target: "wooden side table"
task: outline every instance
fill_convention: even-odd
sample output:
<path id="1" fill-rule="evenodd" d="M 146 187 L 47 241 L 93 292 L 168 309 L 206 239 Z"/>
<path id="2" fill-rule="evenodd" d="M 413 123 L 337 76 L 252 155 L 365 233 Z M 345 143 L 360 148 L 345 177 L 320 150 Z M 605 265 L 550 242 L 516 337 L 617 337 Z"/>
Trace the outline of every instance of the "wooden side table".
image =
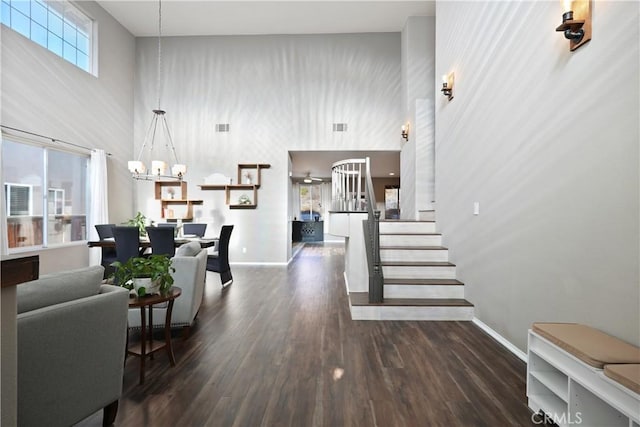
<path id="1" fill-rule="evenodd" d="M 169 358 L 171 366 L 175 366 L 175 360 L 171 344 L 171 317 L 174 300 L 181 295 L 181 288 L 173 286 L 166 292 L 162 294 L 131 298 L 129 302 L 129 308 L 140 308 L 141 320 L 141 339 L 140 343 L 127 349 L 127 354 L 140 357 L 140 384 L 144 384 L 145 360 L 147 356 L 152 357 L 155 352 L 162 349 L 165 349 Z M 158 303 L 168 302 L 165 319 L 165 325 L 164 329 L 165 337 L 164 341 L 156 340 L 153 339 L 153 305 Z M 149 335 L 147 344 L 147 329 L 145 312 L 148 310 L 149 314 Z"/>

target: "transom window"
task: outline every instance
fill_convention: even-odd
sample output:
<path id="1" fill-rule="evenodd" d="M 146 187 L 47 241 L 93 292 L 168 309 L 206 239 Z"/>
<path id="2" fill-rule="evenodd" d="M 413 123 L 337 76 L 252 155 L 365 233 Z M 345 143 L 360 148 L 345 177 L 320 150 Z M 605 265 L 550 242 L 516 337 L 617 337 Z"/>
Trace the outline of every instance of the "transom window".
<path id="1" fill-rule="evenodd" d="M 1 0 L 1 23 L 21 34 L 82 69 L 88 72 L 92 72 L 92 20 L 68 1 L 60 0 Z"/>

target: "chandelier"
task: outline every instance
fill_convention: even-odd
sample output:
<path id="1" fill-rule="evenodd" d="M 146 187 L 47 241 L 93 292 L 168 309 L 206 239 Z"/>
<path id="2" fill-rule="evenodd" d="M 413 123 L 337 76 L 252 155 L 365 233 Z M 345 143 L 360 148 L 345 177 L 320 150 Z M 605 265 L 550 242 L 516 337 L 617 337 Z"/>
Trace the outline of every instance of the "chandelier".
<path id="1" fill-rule="evenodd" d="M 147 180 L 172 179 L 177 180 L 181 180 L 186 172 L 186 165 L 179 163 L 175 149 L 166 119 L 166 111 L 160 108 L 161 102 L 162 56 L 161 42 L 162 34 L 162 9 L 161 0 L 159 0 L 159 7 L 158 14 L 159 20 L 158 29 L 158 69 L 157 76 L 158 108 L 152 110 L 153 116 L 137 158 L 136 160 L 128 161 L 128 168 L 134 179 Z M 165 150 L 172 156 L 174 161 L 169 173 L 167 173 L 167 162 L 160 160 L 152 160 L 150 169 L 147 169 L 142 159 L 147 147 L 153 159 L 154 149 L 158 144 L 156 139 L 164 139 Z"/>

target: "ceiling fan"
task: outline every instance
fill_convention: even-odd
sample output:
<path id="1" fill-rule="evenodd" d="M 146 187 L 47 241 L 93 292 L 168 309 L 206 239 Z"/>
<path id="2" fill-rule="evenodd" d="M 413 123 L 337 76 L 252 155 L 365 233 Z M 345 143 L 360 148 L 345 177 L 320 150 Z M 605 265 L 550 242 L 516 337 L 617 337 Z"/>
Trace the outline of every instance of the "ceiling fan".
<path id="1" fill-rule="evenodd" d="M 318 182 L 322 182 L 322 180 L 321 178 L 313 177 L 309 174 L 311 173 L 309 171 L 304 179 L 303 178 L 304 183 L 313 183 L 314 181 Z"/>

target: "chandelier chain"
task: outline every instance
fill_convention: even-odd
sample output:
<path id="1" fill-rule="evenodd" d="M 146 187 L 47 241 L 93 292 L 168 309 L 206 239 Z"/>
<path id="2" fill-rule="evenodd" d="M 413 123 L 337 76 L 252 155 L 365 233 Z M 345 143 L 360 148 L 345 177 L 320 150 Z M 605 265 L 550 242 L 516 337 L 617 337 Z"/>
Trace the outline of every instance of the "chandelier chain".
<path id="1" fill-rule="evenodd" d="M 158 110 L 162 109 L 161 108 L 161 93 L 162 87 L 161 89 L 162 71 L 162 50 L 161 46 L 162 30 L 162 4 L 161 0 L 157 3 L 159 4 L 158 15 L 159 19 L 158 28 L 158 75 L 157 83 L 158 101 Z"/>

